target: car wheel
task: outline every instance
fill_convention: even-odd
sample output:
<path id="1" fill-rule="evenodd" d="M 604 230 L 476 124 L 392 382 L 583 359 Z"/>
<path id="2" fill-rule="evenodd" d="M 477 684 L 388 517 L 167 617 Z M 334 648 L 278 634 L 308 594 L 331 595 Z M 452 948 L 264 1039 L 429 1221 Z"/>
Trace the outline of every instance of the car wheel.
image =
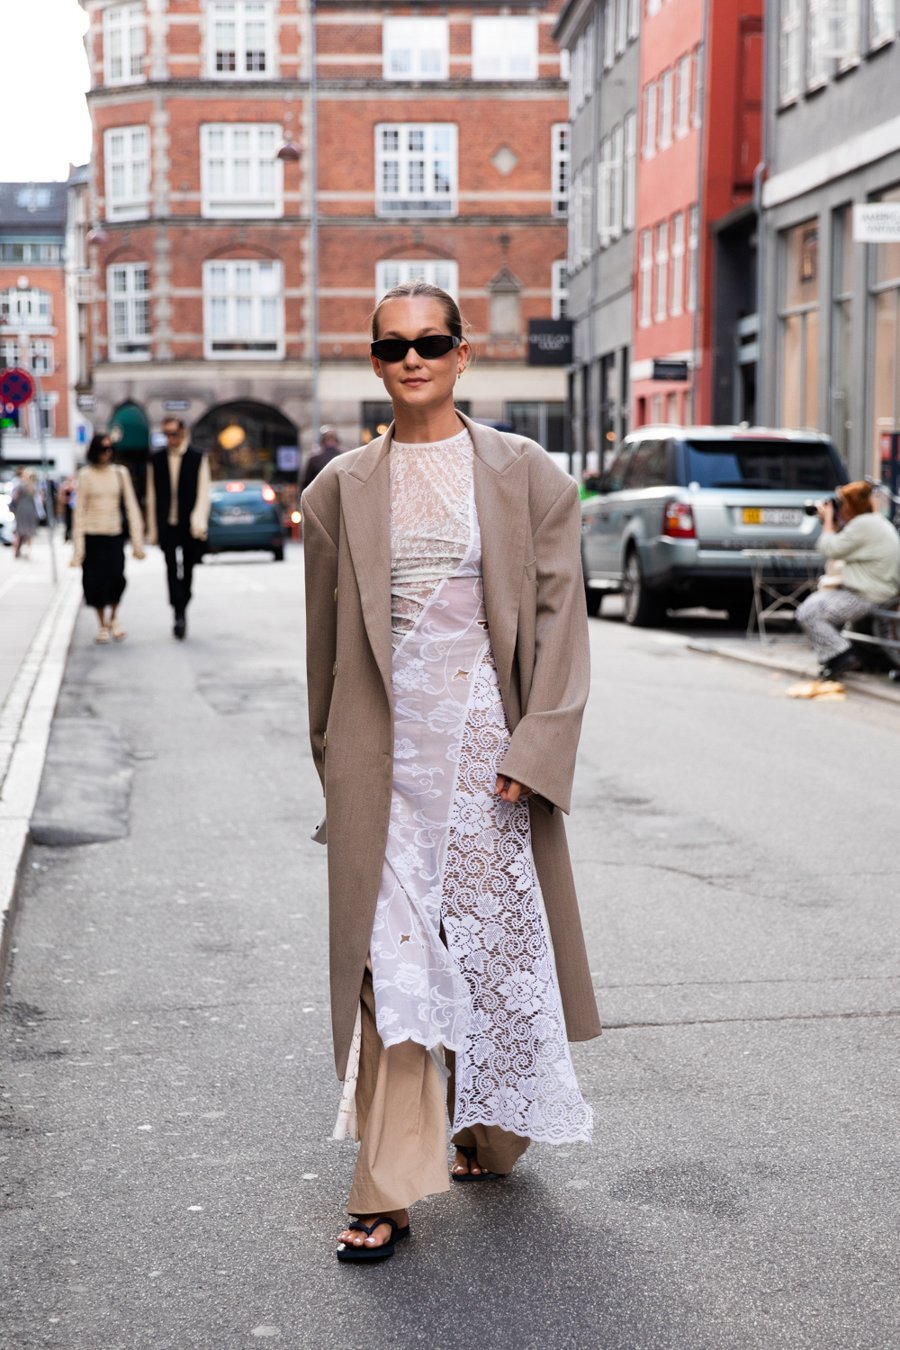
<path id="1" fill-rule="evenodd" d="M 273 560 L 277 562 L 283 562 L 285 557 L 283 544 L 280 544 L 273 549 Z"/>
<path id="2" fill-rule="evenodd" d="M 624 618 L 627 624 L 634 626 L 651 626 L 662 623 L 665 618 L 665 607 L 661 596 L 647 588 L 637 550 L 631 548 L 626 556 L 623 579 Z"/>

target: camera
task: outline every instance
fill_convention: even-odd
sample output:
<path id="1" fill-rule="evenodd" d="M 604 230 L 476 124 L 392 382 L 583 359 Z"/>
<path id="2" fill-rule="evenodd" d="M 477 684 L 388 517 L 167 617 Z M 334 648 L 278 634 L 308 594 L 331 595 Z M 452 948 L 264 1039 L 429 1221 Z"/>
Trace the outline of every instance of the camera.
<path id="1" fill-rule="evenodd" d="M 818 514 L 818 507 L 820 502 L 811 500 L 804 503 L 803 508 L 804 513 L 809 516 L 814 516 Z M 840 507 L 840 503 L 837 497 L 825 498 L 823 504 L 826 502 L 830 503 L 835 516 L 839 513 Z"/>

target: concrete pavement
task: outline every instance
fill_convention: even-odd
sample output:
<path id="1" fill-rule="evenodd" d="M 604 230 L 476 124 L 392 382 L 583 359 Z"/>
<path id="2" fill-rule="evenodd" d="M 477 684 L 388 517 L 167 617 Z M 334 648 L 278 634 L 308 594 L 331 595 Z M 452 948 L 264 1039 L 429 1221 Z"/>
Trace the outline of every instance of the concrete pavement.
<path id="1" fill-rule="evenodd" d="M 10 948 L 20 867 L 29 836 L 30 822 L 43 771 L 46 748 L 80 596 L 80 573 L 67 569 L 70 547 L 56 542 L 57 578 L 54 582 L 49 540 L 45 531 L 40 531 L 29 556 L 15 559 L 11 548 L 0 549 L 0 974 L 2 978 Z"/>
<path id="2" fill-rule="evenodd" d="M 900 741 L 895 709 L 874 699 L 802 706 L 783 697 L 790 676 L 699 656 L 665 636 L 598 619 L 590 624 L 595 686 L 585 726 L 570 839 L 606 1036 L 574 1050 L 581 1081 L 597 1112 L 594 1147 L 534 1148 L 503 1185 L 460 1188 L 415 1207 L 413 1239 L 381 1270 L 341 1269 L 332 1252 L 354 1149 L 328 1142 L 337 1099 L 329 1046 L 323 851 L 309 840 L 321 799 L 304 741 L 301 572 L 295 550 L 285 565 L 222 558 L 199 569 L 188 643 L 172 642 L 159 559 L 132 566 L 122 647 L 95 648 L 89 614 L 80 616 L 51 743 L 56 791 L 77 820 L 84 780 L 56 733 L 92 723 L 93 777 L 128 758 L 123 829 L 81 846 L 31 847 L 16 952 L 0 1033 L 0 1257 L 8 1270 L 0 1323 L 2 1350 L 233 1350 L 267 1341 L 300 1350 L 379 1344 L 436 1346 L 449 1350 L 888 1350 L 897 1336 L 895 1203 L 900 1164 L 892 1122 L 897 1020 L 895 807 Z M 39 812 L 48 827 L 59 808 L 42 791 Z M 94 807 L 79 823 L 96 831 Z"/>

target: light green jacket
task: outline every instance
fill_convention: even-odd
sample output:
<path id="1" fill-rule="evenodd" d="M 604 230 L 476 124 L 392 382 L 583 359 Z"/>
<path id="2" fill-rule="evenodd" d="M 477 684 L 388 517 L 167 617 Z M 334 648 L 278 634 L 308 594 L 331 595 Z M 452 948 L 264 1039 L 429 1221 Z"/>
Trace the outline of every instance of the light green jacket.
<path id="1" fill-rule="evenodd" d="M 853 517 L 839 533 L 820 535 L 816 545 L 817 551 L 829 560 L 839 560 L 843 563 L 841 585 L 875 604 L 880 604 L 900 594 L 900 535 L 896 529 L 883 515 L 872 512 Z"/>

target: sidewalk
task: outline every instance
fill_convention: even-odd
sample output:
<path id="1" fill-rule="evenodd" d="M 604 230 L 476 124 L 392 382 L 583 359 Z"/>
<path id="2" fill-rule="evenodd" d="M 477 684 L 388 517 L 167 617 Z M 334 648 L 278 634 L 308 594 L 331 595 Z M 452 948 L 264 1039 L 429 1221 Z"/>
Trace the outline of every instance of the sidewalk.
<path id="1" fill-rule="evenodd" d="M 757 637 L 731 636 L 715 637 L 711 639 L 685 638 L 685 645 L 688 650 L 746 663 L 795 676 L 800 679 L 812 679 L 816 675 L 817 665 L 807 640 L 795 631 L 788 630 L 761 640 Z M 900 684 L 890 680 L 886 674 L 871 674 L 852 672 L 841 678 L 849 695 L 860 694 L 900 706 Z"/>
<path id="2" fill-rule="evenodd" d="M 49 543 L 43 530 L 28 559 L 14 559 L 11 547 L 0 550 L 0 977 L 4 972 L 10 947 L 19 871 L 28 840 L 30 821 L 42 774 L 49 734 L 80 598 L 80 572 L 68 569 L 69 547 L 57 539 L 58 583 L 53 583 Z"/>

